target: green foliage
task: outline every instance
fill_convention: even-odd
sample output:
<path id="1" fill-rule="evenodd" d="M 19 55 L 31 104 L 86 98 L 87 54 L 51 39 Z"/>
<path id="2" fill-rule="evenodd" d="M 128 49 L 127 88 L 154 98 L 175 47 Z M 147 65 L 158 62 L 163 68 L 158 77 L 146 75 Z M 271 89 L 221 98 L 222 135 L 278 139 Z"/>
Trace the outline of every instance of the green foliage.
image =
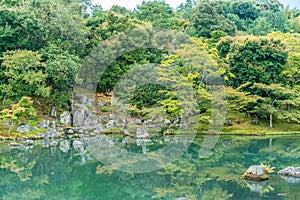
<path id="1" fill-rule="evenodd" d="M 143 107 L 149 107 L 153 106 L 159 102 L 165 100 L 166 98 L 166 96 L 164 92 L 160 92 L 163 90 L 167 90 L 168 89 L 164 86 L 157 84 L 146 84 L 136 89 L 132 95 L 130 101 L 131 104 L 137 106 L 137 108 L 141 109 Z"/>
<path id="2" fill-rule="evenodd" d="M 108 112 L 108 110 L 109 110 L 107 106 L 102 106 L 101 108 L 101 112 Z"/>
<path id="3" fill-rule="evenodd" d="M 227 37 L 222 40 L 217 47 L 222 57 L 226 56 L 227 61 L 229 65 L 227 75 L 232 78 L 228 80 L 227 84 L 236 88 L 243 84 L 248 82 L 253 83 L 262 83 L 266 84 L 277 83 L 281 82 L 282 80 L 281 74 L 284 69 L 287 60 L 288 54 L 284 45 L 278 40 L 266 37 L 239 37 L 233 38 Z"/>
<path id="4" fill-rule="evenodd" d="M 21 7 L 16 6 L 11 8 L 4 6 L 0 6 L 0 14 L 1 18 L 0 23 L 0 57 L 5 52 L 9 50 L 24 49 L 31 50 L 35 51 L 42 47 L 45 41 L 43 39 L 43 28 L 36 17 L 33 12 L 28 9 Z M 15 4 L 12 0 L 10 6 Z"/>
<path id="5" fill-rule="evenodd" d="M 1 83 L 0 86 L 1 90 L 0 94 L 0 98 L 4 103 L 6 100 L 17 101 L 23 96 L 28 96 L 45 97 L 49 96 L 50 92 L 50 87 L 47 87 L 46 83 L 47 75 L 48 74 L 44 73 L 46 64 L 41 61 L 41 55 L 35 52 L 24 50 L 17 50 L 15 51 L 10 51 L 6 52 L 3 56 L 3 61 L 2 65 L 3 69 L 1 77 L 8 82 Z"/>
<path id="6" fill-rule="evenodd" d="M 16 104 L 12 104 L 10 108 L 4 109 L 1 111 L 0 112 L 0 120 L 8 121 L 8 132 L 10 135 L 13 125 L 19 123 L 19 121 L 22 121 L 30 118 L 36 116 L 36 114 L 35 110 L 32 106 L 33 102 L 29 97 L 22 97 L 20 101 Z"/>
<path id="7" fill-rule="evenodd" d="M 60 48 L 54 44 L 50 44 L 49 46 L 41 50 L 46 60 L 46 64 L 47 66 L 45 70 L 46 74 L 48 75 L 47 80 L 47 85 L 51 86 L 51 91 L 50 95 L 52 102 L 56 105 L 61 105 L 66 102 L 70 99 L 72 95 L 72 91 L 76 76 L 78 72 L 80 65 L 80 59 L 76 56 L 68 53 Z"/>
<path id="8" fill-rule="evenodd" d="M 222 7 L 218 2 L 205 0 L 206 1 L 199 1 L 199 2 L 194 10 L 190 21 L 191 21 L 190 31 L 194 32 L 195 36 L 210 37 L 211 37 L 211 32 L 219 30 L 224 32 L 228 34 L 229 35 L 234 35 L 236 30 L 236 28 L 235 24 L 224 16 L 224 11 Z"/>

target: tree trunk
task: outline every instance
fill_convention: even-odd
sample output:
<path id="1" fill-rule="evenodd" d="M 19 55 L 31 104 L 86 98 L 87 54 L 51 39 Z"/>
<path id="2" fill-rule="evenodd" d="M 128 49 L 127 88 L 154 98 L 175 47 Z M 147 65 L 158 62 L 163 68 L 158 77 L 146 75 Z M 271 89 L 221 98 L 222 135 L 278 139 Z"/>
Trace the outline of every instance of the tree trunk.
<path id="1" fill-rule="evenodd" d="M 273 128 L 273 116 L 271 112 L 270 115 L 270 128 Z"/>

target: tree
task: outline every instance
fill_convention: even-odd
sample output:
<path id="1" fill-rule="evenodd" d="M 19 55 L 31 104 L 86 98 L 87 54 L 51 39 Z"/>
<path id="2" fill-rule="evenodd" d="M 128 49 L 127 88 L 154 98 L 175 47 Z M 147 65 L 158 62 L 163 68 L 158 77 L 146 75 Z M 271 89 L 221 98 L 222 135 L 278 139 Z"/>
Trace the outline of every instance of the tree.
<path id="1" fill-rule="evenodd" d="M 47 77 L 46 81 L 47 85 L 51 87 L 50 97 L 52 101 L 55 106 L 60 106 L 64 103 L 68 102 L 72 95 L 73 88 L 76 76 L 80 67 L 80 60 L 77 56 L 70 54 L 54 44 L 50 44 L 49 46 L 41 50 L 43 56 L 46 61 L 45 63 L 47 66 L 45 70 Z"/>
<path id="2" fill-rule="evenodd" d="M 2 65 L 3 69 L 1 76 L 5 81 L 0 86 L 1 90 L 0 94 L 0 98 L 4 104 L 7 101 L 17 101 L 23 96 L 28 96 L 32 97 L 35 96 L 44 97 L 48 97 L 50 93 L 50 87 L 46 87 L 46 81 L 47 75 L 45 72 L 45 63 L 42 62 L 41 54 L 34 52 L 26 50 L 17 50 L 15 51 L 8 51 L 4 53 L 3 57 L 3 61 Z"/>
<path id="3" fill-rule="evenodd" d="M 272 31 L 272 27 L 270 23 L 269 23 L 265 17 L 259 17 L 258 19 L 253 22 L 254 23 L 250 25 L 248 31 L 249 33 L 254 35 L 261 36 L 266 35 Z"/>
<path id="4" fill-rule="evenodd" d="M 44 29 L 44 35 L 43 39 L 49 44 L 54 44 L 70 54 L 82 57 L 86 56 L 87 52 L 85 52 L 86 48 L 88 44 L 88 31 L 85 25 L 85 9 L 87 8 L 81 6 L 78 2 L 73 2 L 56 0 L 52 1 L 46 0 L 37 5 L 36 3 L 35 8 L 36 15 L 39 21 L 42 25 Z"/>
<path id="5" fill-rule="evenodd" d="M 33 117 L 37 114 L 32 106 L 33 102 L 29 97 L 22 97 L 20 101 L 16 104 L 12 104 L 10 108 L 4 109 L 1 111 L 0 112 L 0 120 L 8 121 L 8 133 L 10 134 L 14 124 L 16 124 L 21 120 L 22 120 L 26 119 L 30 117 Z"/>
<path id="6" fill-rule="evenodd" d="M 155 28 L 175 28 L 177 23 L 176 21 L 179 20 L 175 18 L 175 14 L 172 8 L 167 4 L 163 1 L 160 1 L 156 0 L 154 1 L 143 1 L 141 5 L 137 6 L 136 10 L 134 11 L 133 16 L 138 18 L 139 20 L 144 21 L 151 22 Z"/>
<path id="7" fill-rule="evenodd" d="M 45 42 L 43 39 L 43 28 L 37 19 L 33 12 L 29 11 L 29 10 L 22 7 L 15 7 L 11 8 L 0 6 L 0 14 L 1 18 L 0 23 L 0 57 L 5 52 L 9 50 L 24 49 L 35 51 L 41 48 Z"/>
<path id="8" fill-rule="evenodd" d="M 257 113 L 259 116 L 267 118 L 266 115 L 268 115 L 269 119 L 269 124 L 270 128 L 273 128 L 273 121 L 274 115 L 278 115 L 284 105 L 288 102 L 295 100 L 295 91 L 284 86 L 280 84 L 272 84 L 268 85 L 260 83 L 255 83 L 251 88 L 255 90 L 257 94 L 257 95 L 262 97 L 257 100 L 257 104 L 250 113 Z"/>
<path id="9" fill-rule="evenodd" d="M 284 44 L 278 40 L 272 38 L 266 37 L 251 37 L 238 37 L 234 38 L 230 37 L 226 37 L 220 41 L 217 47 L 220 57 L 226 58 L 228 65 L 227 73 L 226 73 L 228 77 L 232 77 L 227 82 L 228 85 L 236 88 L 243 84 L 248 82 L 252 83 L 262 83 L 264 84 L 279 83 L 283 81 L 282 75 L 281 74 L 287 61 L 288 53 Z"/>
<path id="10" fill-rule="evenodd" d="M 190 20 L 190 27 L 190 31 L 194 31 L 196 36 L 209 37 L 211 37 L 211 32 L 219 30 L 224 32 L 228 34 L 229 35 L 234 35 L 236 30 L 236 28 L 235 24 L 224 16 L 224 11 L 222 7 L 218 2 L 214 1 L 211 1 L 205 0 L 203 1 L 199 1 L 199 2 L 193 12 L 192 16 Z"/>

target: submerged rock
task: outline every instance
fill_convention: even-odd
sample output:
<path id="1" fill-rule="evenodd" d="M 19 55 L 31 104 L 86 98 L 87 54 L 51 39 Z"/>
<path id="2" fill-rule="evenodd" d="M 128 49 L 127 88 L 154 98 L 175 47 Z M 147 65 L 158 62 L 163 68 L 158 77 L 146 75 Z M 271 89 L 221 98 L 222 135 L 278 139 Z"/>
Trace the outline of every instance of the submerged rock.
<path id="1" fill-rule="evenodd" d="M 268 173 L 265 168 L 264 166 L 260 165 L 253 165 L 249 167 L 244 175 L 244 178 L 248 180 L 267 180 L 269 178 Z"/>
<path id="2" fill-rule="evenodd" d="M 292 167 L 290 166 L 286 168 L 279 171 L 278 174 L 284 176 L 289 176 L 293 177 L 300 178 L 300 167 Z"/>

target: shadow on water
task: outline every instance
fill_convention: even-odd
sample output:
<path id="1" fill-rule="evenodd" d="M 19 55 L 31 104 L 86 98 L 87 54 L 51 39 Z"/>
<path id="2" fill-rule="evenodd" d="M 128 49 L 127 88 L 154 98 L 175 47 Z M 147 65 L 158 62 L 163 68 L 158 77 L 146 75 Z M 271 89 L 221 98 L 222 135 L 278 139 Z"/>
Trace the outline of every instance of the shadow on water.
<path id="1" fill-rule="evenodd" d="M 25 146 L 11 147 L 5 143 L 0 144 L 0 193 L 1 199 L 120 199 L 174 199 L 178 198 L 197 199 L 300 199 L 300 180 L 289 177 L 280 177 L 275 173 L 271 175 L 269 180 L 261 182 L 243 180 L 242 175 L 250 165 L 262 163 L 276 167 L 276 171 L 288 166 L 300 166 L 300 138 L 295 136 L 261 137 L 221 136 L 215 147 L 204 159 L 199 154 L 204 137 L 198 136 L 188 150 L 182 157 L 165 168 L 154 172 L 138 174 L 115 171 L 96 160 L 85 148 L 84 140 L 80 139 L 72 140 L 42 140 L 32 146 Z M 174 138 L 160 138 L 147 140 L 126 138 L 117 138 L 105 136 L 111 143 L 127 151 L 145 154 L 163 147 Z"/>

